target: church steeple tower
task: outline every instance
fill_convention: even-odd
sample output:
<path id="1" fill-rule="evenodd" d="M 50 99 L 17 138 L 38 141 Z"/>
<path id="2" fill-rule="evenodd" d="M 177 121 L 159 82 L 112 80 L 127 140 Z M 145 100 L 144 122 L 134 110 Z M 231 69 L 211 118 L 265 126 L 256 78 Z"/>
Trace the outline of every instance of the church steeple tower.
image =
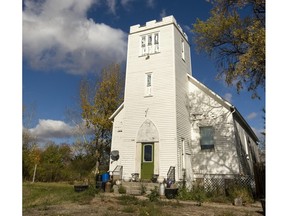
<path id="1" fill-rule="evenodd" d="M 166 176 L 170 166 L 175 167 L 177 179 L 181 177 L 182 167 L 181 163 L 183 140 L 189 142 L 191 134 L 188 113 L 185 106 L 186 94 L 188 90 L 187 77 L 187 73 L 191 75 L 190 48 L 187 35 L 183 31 L 176 21 L 173 16 L 168 16 L 158 22 L 154 20 L 147 22 L 144 26 L 136 25 L 130 27 L 130 33 L 128 39 L 127 63 L 125 89 L 123 117 L 123 132 L 121 135 L 123 139 L 122 145 L 126 147 L 135 158 L 127 158 L 127 161 L 122 161 L 128 171 L 130 170 L 141 175 L 146 175 L 148 171 L 162 176 Z M 149 121 L 156 130 L 152 134 L 157 132 L 158 136 L 157 139 L 143 142 L 143 139 L 137 139 L 137 134 L 145 135 L 141 126 L 149 117 Z M 143 167 L 147 164 L 143 158 L 144 150 L 147 148 L 153 154 L 151 170 L 143 172 Z M 148 147 L 145 145 L 149 142 Z M 170 153 L 171 157 L 167 157 Z"/>

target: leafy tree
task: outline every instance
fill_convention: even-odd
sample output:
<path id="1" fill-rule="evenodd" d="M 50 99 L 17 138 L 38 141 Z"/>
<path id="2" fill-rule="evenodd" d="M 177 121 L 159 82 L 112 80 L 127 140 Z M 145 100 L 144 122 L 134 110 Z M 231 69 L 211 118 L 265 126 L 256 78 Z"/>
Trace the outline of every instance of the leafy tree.
<path id="1" fill-rule="evenodd" d="M 211 10 L 211 16 L 205 22 L 198 19 L 194 25 L 193 33 L 195 34 L 195 42 L 199 51 L 204 51 L 211 57 L 216 60 L 219 71 L 218 77 L 225 76 L 225 80 L 228 85 L 236 85 L 238 93 L 246 86 L 252 94 L 252 98 L 260 98 L 257 92 L 258 87 L 265 87 L 265 0 L 210 0 L 213 6 Z"/>
<path id="2" fill-rule="evenodd" d="M 23 180 L 31 180 L 31 179 L 33 175 L 33 171 L 35 171 L 35 166 L 38 162 L 39 158 L 36 155 L 38 151 L 36 150 L 37 148 L 37 138 L 32 135 L 28 129 L 30 127 L 33 120 L 34 119 L 35 109 L 33 105 L 23 105 L 22 114 L 23 129 L 22 130 L 22 176 Z"/>
<path id="3" fill-rule="evenodd" d="M 123 81 L 120 70 L 120 65 L 116 64 L 112 64 L 102 70 L 100 82 L 96 84 L 96 88 L 90 84 L 87 80 L 82 80 L 80 87 L 80 94 L 82 113 L 82 117 L 86 122 L 87 127 L 93 130 L 93 141 L 90 146 L 89 152 L 95 152 L 95 157 L 96 161 L 95 168 L 95 174 L 99 173 L 99 168 L 100 162 L 107 163 L 110 150 L 111 139 L 112 135 L 112 122 L 108 119 L 123 101 Z M 94 89 L 97 91 L 92 90 Z"/>
<path id="4" fill-rule="evenodd" d="M 37 147 L 36 138 L 32 136 L 28 129 L 24 128 L 23 127 L 22 134 L 22 176 L 23 180 L 31 180 L 31 179 L 35 164 L 33 158 L 33 149 L 35 149 Z"/>
<path id="5" fill-rule="evenodd" d="M 72 152 L 70 146 L 67 144 L 56 145 L 55 143 L 51 142 L 46 145 L 45 149 L 41 152 L 39 168 L 38 169 L 38 180 L 47 182 L 53 181 L 70 180 L 69 178 L 70 170 L 69 168 L 71 163 L 72 157 Z"/>

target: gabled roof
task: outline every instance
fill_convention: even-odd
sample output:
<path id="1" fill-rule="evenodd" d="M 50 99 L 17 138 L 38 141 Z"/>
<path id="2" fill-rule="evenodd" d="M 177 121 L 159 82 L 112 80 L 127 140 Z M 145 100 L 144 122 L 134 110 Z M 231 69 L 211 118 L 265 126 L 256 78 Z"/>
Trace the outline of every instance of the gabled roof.
<path id="1" fill-rule="evenodd" d="M 191 82 L 206 93 L 207 94 L 226 108 L 230 110 L 233 114 L 234 117 L 238 119 L 241 124 L 245 129 L 247 132 L 256 143 L 260 141 L 252 129 L 240 113 L 235 106 L 230 103 L 214 92 L 206 86 L 199 81 L 190 75 L 188 74 L 187 73 L 188 79 Z"/>

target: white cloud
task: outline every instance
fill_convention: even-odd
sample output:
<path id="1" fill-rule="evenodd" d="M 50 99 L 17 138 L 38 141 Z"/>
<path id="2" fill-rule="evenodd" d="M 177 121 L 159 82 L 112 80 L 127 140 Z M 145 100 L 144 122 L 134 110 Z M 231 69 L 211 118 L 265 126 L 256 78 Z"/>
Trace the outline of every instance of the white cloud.
<path id="1" fill-rule="evenodd" d="M 121 4 L 124 8 L 126 6 L 131 2 L 136 1 L 134 0 L 121 0 Z"/>
<path id="2" fill-rule="evenodd" d="M 117 4 L 116 0 L 107 0 L 106 2 L 108 7 L 112 14 L 116 15 L 116 2 Z"/>
<path id="3" fill-rule="evenodd" d="M 160 16 L 161 18 L 166 17 L 167 13 L 166 15 L 166 10 L 164 9 L 163 8 L 160 14 Z"/>
<path id="4" fill-rule="evenodd" d="M 151 8 L 154 8 L 155 6 L 155 0 L 147 0 L 147 6 Z"/>
<path id="5" fill-rule="evenodd" d="M 87 19 L 86 14 L 88 9 L 94 4 L 99 3 L 99 0 L 63 0 L 59 1 L 57 0 L 41 1 L 37 3 L 30 0 L 25 0 L 25 8 L 22 15 L 23 21 L 23 57 L 34 69 L 43 70 L 53 70 L 62 69 L 69 73 L 78 74 L 86 72 L 93 71 L 97 68 L 102 68 L 105 64 L 113 62 L 123 62 L 126 58 L 127 34 L 121 30 L 113 28 L 103 23 L 96 23 L 91 19 Z M 113 1 L 109 1 L 111 10 L 116 10 Z"/>
<path id="6" fill-rule="evenodd" d="M 54 120 L 49 120 L 40 119 L 38 124 L 37 124 L 35 128 L 30 129 L 28 130 L 32 133 L 31 134 L 41 139 L 42 137 L 43 139 L 50 138 L 60 138 L 69 137 L 73 135 L 73 127 L 69 125 L 62 121 Z"/>
<path id="7" fill-rule="evenodd" d="M 32 136 L 36 137 L 38 140 L 43 141 L 51 139 L 60 138 L 68 138 L 79 135 L 80 133 L 84 134 L 88 134 L 91 132 L 85 128 L 87 127 L 82 127 L 84 126 L 84 122 L 82 122 L 82 125 L 76 126 L 72 126 L 62 121 L 57 120 L 45 119 L 39 119 L 39 121 L 35 128 L 33 128 L 29 129 L 30 132 Z M 79 127 L 81 127 L 82 131 L 79 131 Z"/>
<path id="8" fill-rule="evenodd" d="M 192 28 L 191 27 L 187 25 L 183 25 L 183 29 L 184 29 L 186 33 L 191 33 L 192 35 Z"/>
<path id="9" fill-rule="evenodd" d="M 255 112 L 250 113 L 247 117 L 248 121 L 249 120 L 253 119 L 257 117 L 257 113 Z"/>
<path id="10" fill-rule="evenodd" d="M 232 101 L 232 94 L 230 93 L 225 93 L 224 98 L 226 100 L 231 103 Z"/>

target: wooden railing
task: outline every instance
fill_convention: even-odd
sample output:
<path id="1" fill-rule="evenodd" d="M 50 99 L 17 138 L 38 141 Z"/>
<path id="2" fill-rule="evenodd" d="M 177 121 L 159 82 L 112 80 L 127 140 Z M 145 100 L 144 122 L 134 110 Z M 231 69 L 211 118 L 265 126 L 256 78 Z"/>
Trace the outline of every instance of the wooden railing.
<path id="1" fill-rule="evenodd" d="M 122 180 L 122 178 L 123 166 L 119 165 L 115 166 L 117 167 L 112 171 L 113 180 L 120 179 L 118 180 Z"/>

